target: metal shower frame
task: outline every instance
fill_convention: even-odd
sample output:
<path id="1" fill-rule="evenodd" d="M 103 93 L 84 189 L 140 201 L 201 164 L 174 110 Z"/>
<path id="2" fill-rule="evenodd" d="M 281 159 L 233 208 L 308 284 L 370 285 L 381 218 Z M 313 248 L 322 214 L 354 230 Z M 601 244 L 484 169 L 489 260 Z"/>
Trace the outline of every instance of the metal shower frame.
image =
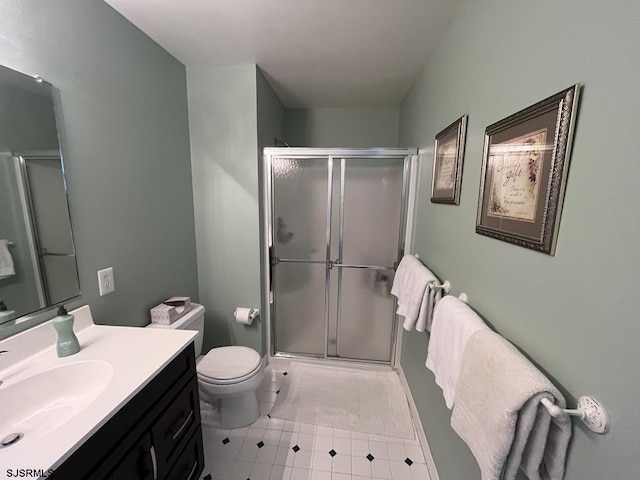
<path id="1" fill-rule="evenodd" d="M 390 361 L 363 360 L 329 356 L 330 284 L 330 272 L 334 267 L 339 269 L 337 282 L 338 296 L 337 300 L 338 312 L 336 336 L 336 353 L 339 348 L 339 336 L 342 272 L 342 268 L 369 269 L 396 269 L 397 262 L 392 266 L 342 264 L 344 225 L 344 190 L 346 163 L 350 158 L 379 159 L 403 159 L 403 172 L 402 199 L 397 261 L 403 256 L 408 238 L 408 225 L 410 190 L 415 187 L 415 181 L 411 178 L 417 174 L 411 160 L 417 158 L 418 151 L 414 148 L 294 148 L 266 147 L 263 154 L 263 215 L 265 253 L 263 265 L 264 304 L 263 317 L 266 321 L 266 346 L 269 357 L 290 358 L 302 358 L 322 360 L 394 365 L 398 351 L 399 332 L 397 318 L 394 314 L 392 329 Z M 274 233 L 273 222 L 275 211 L 273 184 L 273 158 L 288 158 L 296 160 L 319 158 L 328 160 L 327 213 L 326 255 L 325 260 L 312 260 L 282 259 L 272 256 Z M 275 348 L 274 295 L 272 284 L 273 274 L 271 269 L 279 263 L 322 263 L 327 265 L 325 278 L 324 351 L 322 357 L 317 355 L 277 352 Z M 338 259 L 332 261 L 331 254 L 333 184 L 335 161 L 339 161 L 341 187 L 340 191 Z"/>

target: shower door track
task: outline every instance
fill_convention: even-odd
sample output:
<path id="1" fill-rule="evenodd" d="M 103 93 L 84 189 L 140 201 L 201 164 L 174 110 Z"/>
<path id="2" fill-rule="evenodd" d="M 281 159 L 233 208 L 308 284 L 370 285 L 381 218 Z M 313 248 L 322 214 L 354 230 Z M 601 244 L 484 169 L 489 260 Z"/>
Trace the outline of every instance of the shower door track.
<path id="1" fill-rule="evenodd" d="M 264 190 L 265 210 L 265 236 L 268 254 L 266 264 L 268 271 L 266 275 L 267 309 L 267 346 L 270 356 L 287 359 L 307 359 L 378 365 L 393 365 L 397 344 L 398 328 L 397 315 L 393 315 L 392 335 L 389 360 L 359 359 L 338 356 L 341 297 L 342 269 L 395 270 L 404 253 L 407 224 L 407 207 L 410 183 L 411 157 L 417 154 L 417 149 L 397 149 L 393 148 L 357 149 L 289 148 L 269 148 L 264 148 L 264 179 L 266 184 Z M 349 158 L 403 158 L 403 170 L 402 193 L 397 261 L 391 266 L 352 264 L 343 263 L 345 161 Z M 326 260 L 308 260 L 289 258 L 280 258 L 271 255 L 274 235 L 273 220 L 275 213 L 273 184 L 272 161 L 274 157 L 292 159 L 326 158 L 328 162 L 326 253 Z M 315 264 L 323 264 L 327 265 L 325 279 L 325 327 L 324 354 L 299 353 L 277 351 L 275 343 L 275 323 L 273 319 L 274 298 L 271 269 L 280 263 Z M 338 259 L 331 260 L 332 213 L 334 165 L 334 160 L 340 160 L 340 190 Z M 338 269 L 337 288 L 336 355 L 329 355 L 330 291 L 330 272 L 334 267 Z M 396 310 L 395 300 L 392 311 Z"/>

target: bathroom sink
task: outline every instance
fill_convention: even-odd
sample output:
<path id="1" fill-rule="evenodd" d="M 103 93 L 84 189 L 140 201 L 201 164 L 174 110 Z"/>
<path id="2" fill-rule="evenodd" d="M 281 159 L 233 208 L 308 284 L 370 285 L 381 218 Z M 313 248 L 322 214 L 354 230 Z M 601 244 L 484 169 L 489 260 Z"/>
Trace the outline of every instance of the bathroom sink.
<path id="1" fill-rule="evenodd" d="M 110 363 L 100 360 L 87 360 L 67 364 L 42 371 L 14 382 L 8 381 L 0 387 L 0 441 L 15 434 L 24 434 L 24 440 L 43 437 L 63 425 L 93 402 L 109 384 L 113 375 L 113 368 Z"/>

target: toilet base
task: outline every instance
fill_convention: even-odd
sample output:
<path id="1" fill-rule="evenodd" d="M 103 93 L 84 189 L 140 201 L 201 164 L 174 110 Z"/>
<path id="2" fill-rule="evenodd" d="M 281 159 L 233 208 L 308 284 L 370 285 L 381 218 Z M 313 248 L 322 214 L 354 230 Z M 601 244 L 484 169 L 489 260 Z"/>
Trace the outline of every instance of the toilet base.
<path id="1" fill-rule="evenodd" d="M 201 398 L 202 424 L 206 426 L 229 429 L 244 427 L 253 423 L 259 418 L 259 404 L 255 392 L 250 392 L 244 395 L 225 397 L 215 399 Z"/>

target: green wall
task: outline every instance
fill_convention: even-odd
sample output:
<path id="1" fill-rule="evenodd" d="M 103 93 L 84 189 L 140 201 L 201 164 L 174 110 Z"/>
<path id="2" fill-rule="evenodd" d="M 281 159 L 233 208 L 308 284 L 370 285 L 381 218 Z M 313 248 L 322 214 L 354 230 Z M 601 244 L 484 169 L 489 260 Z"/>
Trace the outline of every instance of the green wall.
<path id="1" fill-rule="evenodd" d="M 398 139 L 399 108 L 395 107 L 387 108 L 327 108 L 287 109 L 285 116 L 285 139 L 291 146 L 306 147 L 396 147 Z"/>
<path id="2" fill-rule="evenodd" d="M 258 166 L 258 148 L 256 74 L 256 65 L 187 68 L 189 115 L 192 161 L 200 299 L 207 309 L 205 320 L 205 348 L 224 345 L 243 345 L 262 351 L 262 334 L 261 321 L 245 326 L 234 322 L 233 313 L 236 307 L 261 307 Z"/>
<path id="3" fill-rule="evenodd" d="M 36 74 L 53 84 L 56 103 L 60 106 L 59 124 L 67 176 L 71 218 L 74 230 L 83 303 L 89 304 L 98 323 L 141 325 L 149 323 L 149 309 L 171 295 L 189 295 L 198 298 L 185 67 L 101 0 L 4 0 L 0 6 L 0 64 L 30 74 Z M 114 266 L 116 292 L 99 298 L 96 271 L 109 266 Z"/>
<path id="4" fill-rule="evenodd" d="M 640 81 L 639 49 L 640 3 L 634 0 L 611 2 L 567 0 L 563 2 L 511 0 L 463 1 L 448 31 L 403 104 L 400 125 L 400 144 L 424 147 L 415 230 L 415 251 L 439 276 L 452 282 L 454 294 L 468 292 L 470 305 L 538 364 L 564 392 L 572 406 L 579 395 L 592 394 L 605 404 L 613 421 L 610 434 L 594 435 L 575 420 L 566 479 L 637 479 L 640 384 L 635 373 L 640 369 L 637 276 L 640 266 L 640 213 L 636 196 L 640 179 L 640 136 L 636 133 L 640 98 L 636 89 Z M 556 253 L 554 258 L 474 233 L 485 127 L 575 83 L 584 84 Z M 449 426 L 450 417 L 431 373 L 424 368 L 427 337 L 413 333 L 404 335 L 402 361 L 442 480 L 480 478 L 474 459 Z M 470 115 L 460 206 L 436 205 L 429 202 L 434 134 L 463 114 Z"/>
<path id="5" fill-rule="evenodd" d="M 259 183 L 260 213 L 265 208 L 263 203 L 263 181 L 262 154 L 264 147 L 274 146 L 274 137 L 281 140 L 285 137 L 284 126 L 286 110 L 279 98 L 272 88 L 259 68 L 256 68 L 257 105 L 258 150 L 258 169 Z M 267 353 L 267 332 L 264 312 L 269 308 L 268 299 L 261 295 L 262 301 L 261 308 L 262 316 L 261 323 L 264 327 L 262 331 L 262 337 L 263 353 Z M 268 254 L 266 243 L 263 239 L 265 226 L 263 220 L 263 215 L 260 215 L 260 265 L 264 265 L 265 258 Z M 268 281 L 267 274 L 262 274 L 261 292 L 264 292 Z"/>

